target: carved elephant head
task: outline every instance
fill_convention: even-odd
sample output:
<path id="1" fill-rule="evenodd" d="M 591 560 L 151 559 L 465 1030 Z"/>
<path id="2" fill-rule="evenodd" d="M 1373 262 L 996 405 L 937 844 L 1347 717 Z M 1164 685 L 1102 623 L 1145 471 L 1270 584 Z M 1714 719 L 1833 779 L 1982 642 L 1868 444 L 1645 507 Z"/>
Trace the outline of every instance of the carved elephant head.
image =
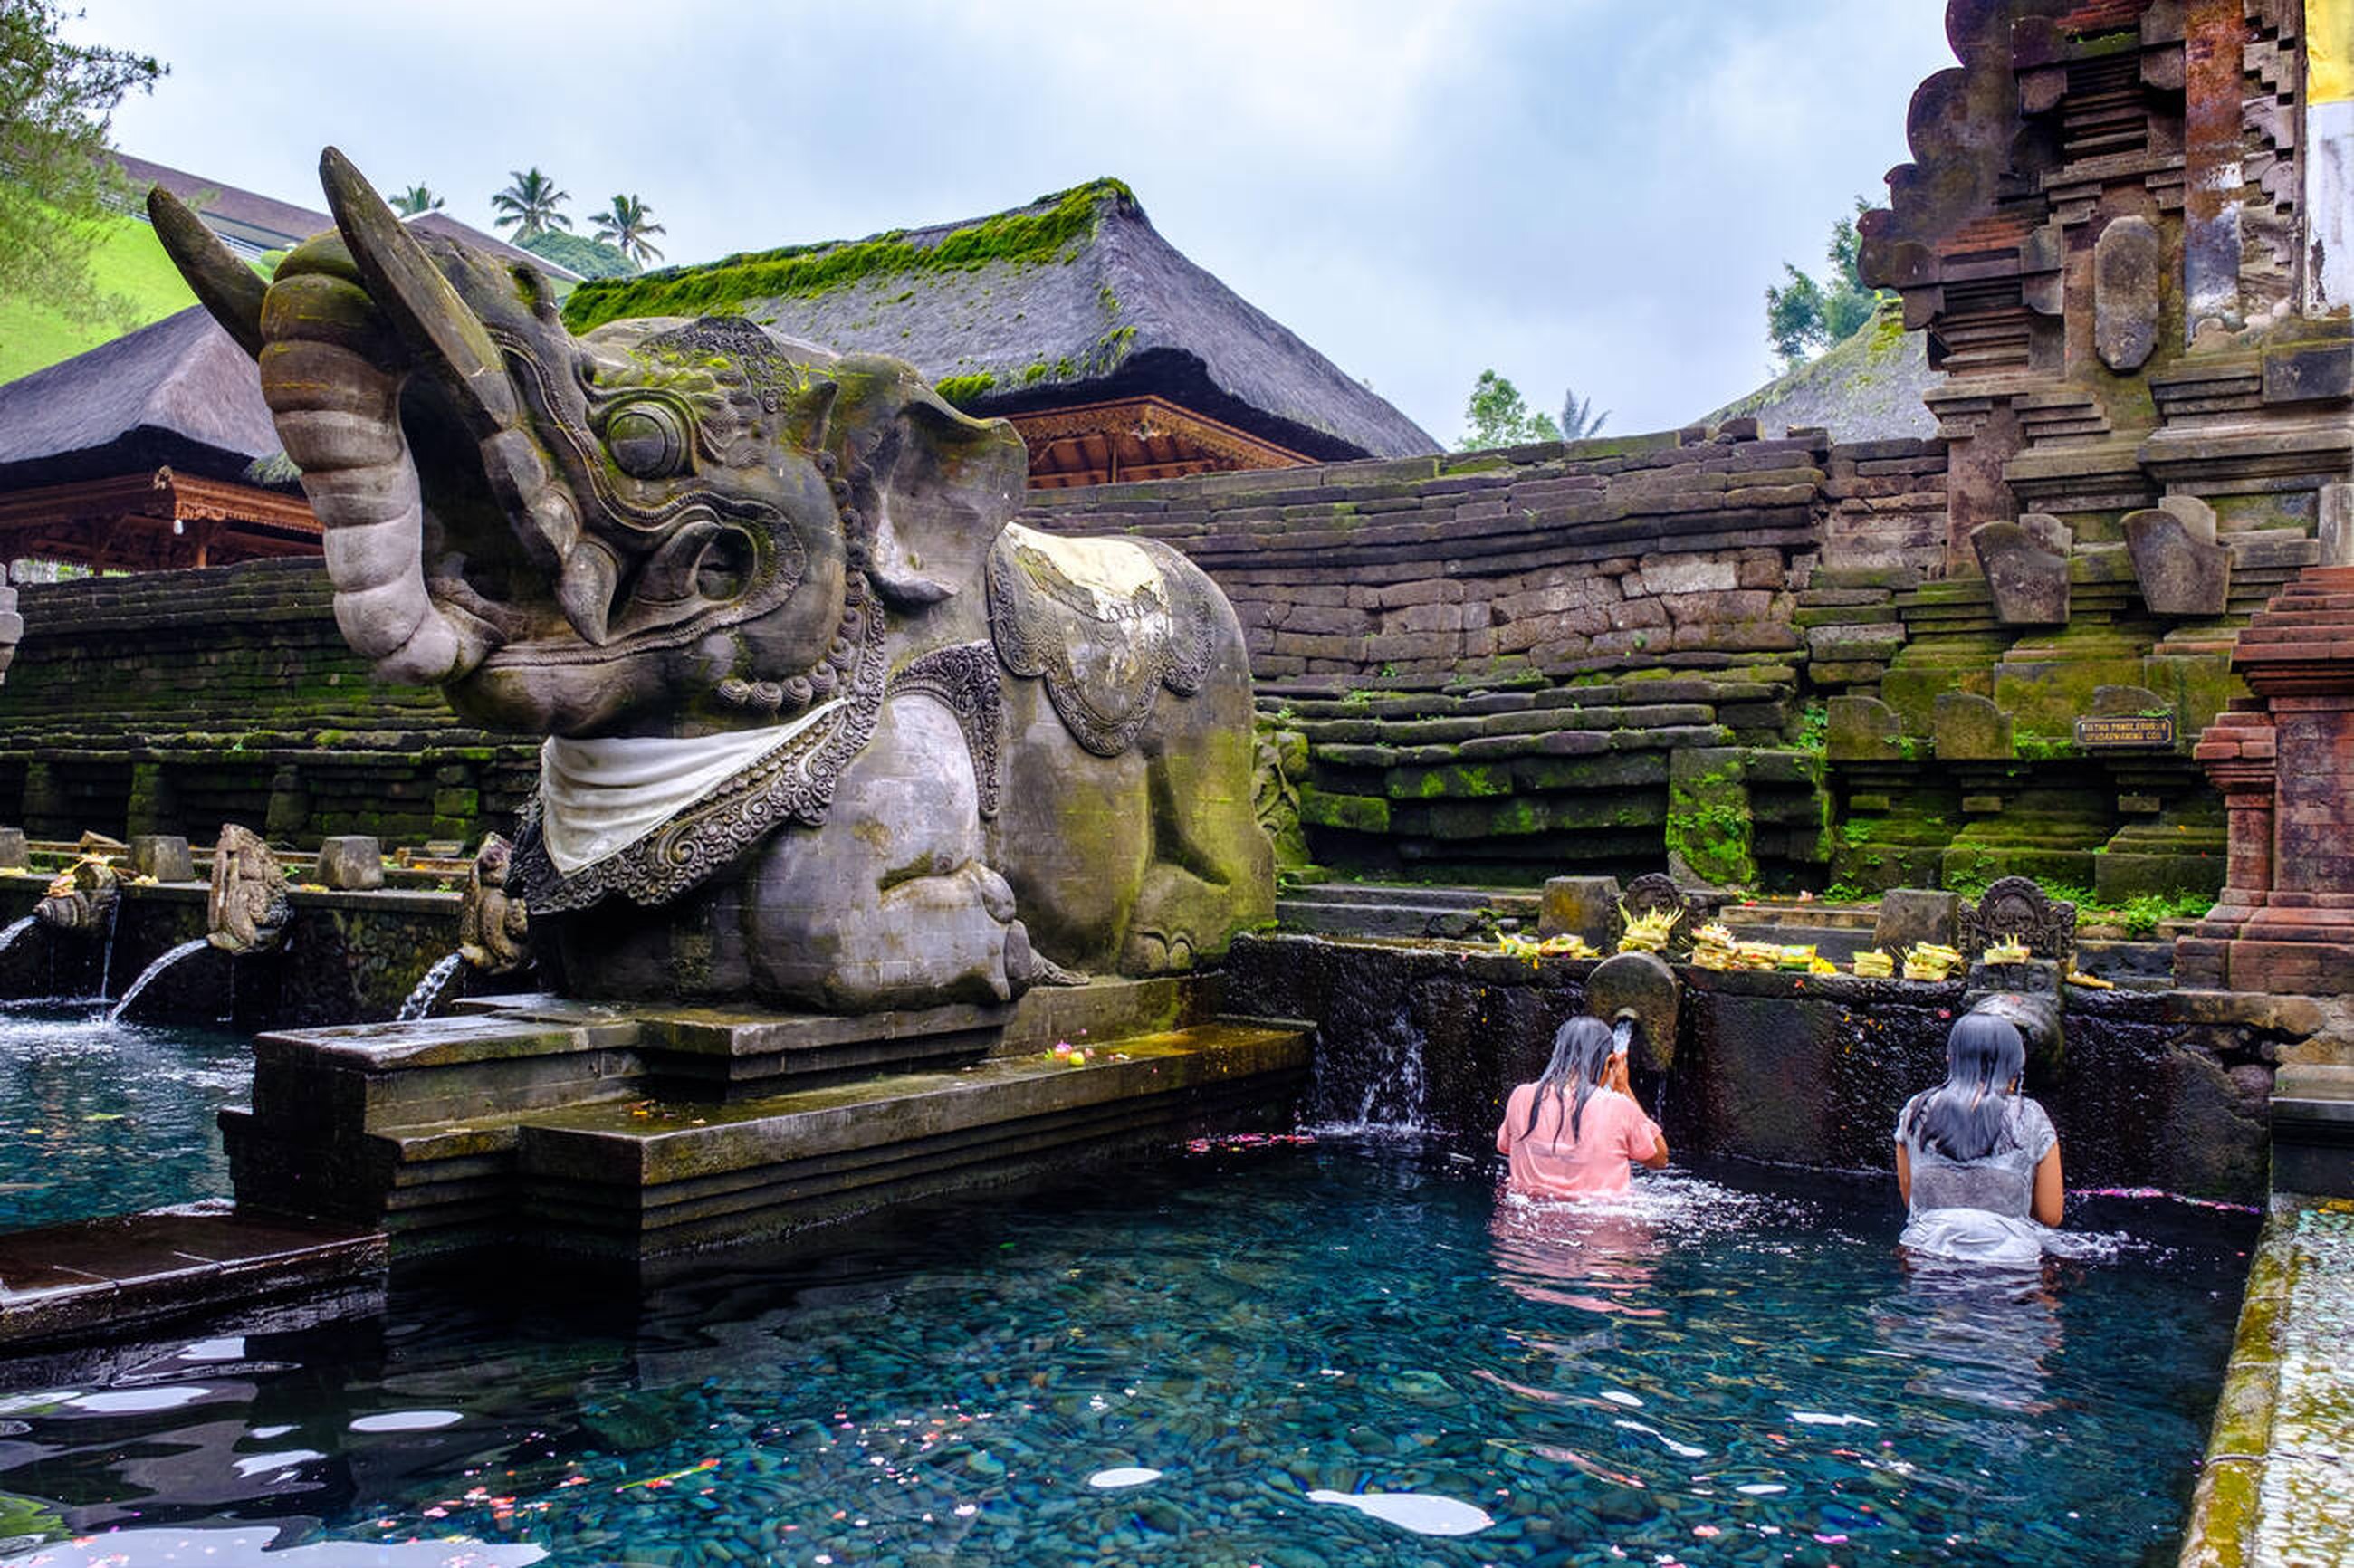
<path id="1" fill-rule="evenodd" d="M 840 687 L 873 628 L 875 594 L 915 611 L 972 587 L 992 538 L 1019 504 L 1027 461 L 1019 439 L 1003 421 L 972 421 L 942 401 L 907 364 L 875 355 L 843 355 L 768 333 L 741 317 L 621 321 L 574 337 L 543 274 L 403 225 L 341 154 L 326 151 L 321 175 L 338 228 L 293 249 L 265 285 L 164 191 L 149 197 L 158 232 L 206 305 L 259 361 L 262 389 L 322 525 L 340 629 L 387 679 L 440 683 L 457 710 L 488 727 L 568 736 L 705 734 L 788 719 Z"/>

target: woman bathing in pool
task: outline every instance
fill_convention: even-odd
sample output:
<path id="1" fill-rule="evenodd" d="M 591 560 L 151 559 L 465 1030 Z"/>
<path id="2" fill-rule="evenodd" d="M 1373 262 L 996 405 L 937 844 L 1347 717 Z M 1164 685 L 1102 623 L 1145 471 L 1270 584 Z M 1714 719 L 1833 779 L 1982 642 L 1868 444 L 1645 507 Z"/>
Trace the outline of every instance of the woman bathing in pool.
<path id="1" fill-rule="evenodd" d="M 1631 1182 L 1630 1161 L 1656 1170 L 1668 1164 L 1669 1153 L 1662 1134 L 1630 1095 L 1626 1054 L 1616 1050 L 1611 1027 L 1597 1019 L 1581 1016 L 1564 1024 L 1555 1036 L 1552 1058 L 1540 1079 L 1513 1088 L 1497 1133 L 1497 1150 L 1510 1158 L 1510 1190 L 1532 1196 L 1566 1197 L 1609 1195 L 1627 1192 Z"/>
<path id="2" fill-rule="evenodd" d="M 1948 1076 L 1944 1084 L 1909 1099 L 1897 1120 L 1895 1158 L 1899 1189 L 1910 1213 L 1900 1245 L 1915 1253 L 1958 1261 L 2015 1265 L 2035 1265 L 2042 1255 L 2041 1227 L 2057 1227 L 2063 1215 L 2062 1160 L 2052 1123 L 2039 1103 L 2017 1092 L 2026 1054 L 2018 1029 L 2001 1019 L 1972 1013 L 1956 1023 L 1947 1039 Z"/>

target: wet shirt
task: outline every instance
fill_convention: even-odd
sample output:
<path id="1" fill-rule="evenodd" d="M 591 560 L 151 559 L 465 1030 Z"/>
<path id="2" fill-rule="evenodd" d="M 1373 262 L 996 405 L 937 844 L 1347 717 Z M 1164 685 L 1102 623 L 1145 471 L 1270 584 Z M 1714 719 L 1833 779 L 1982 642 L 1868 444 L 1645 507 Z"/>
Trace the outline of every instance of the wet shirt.
<path id="1" fill-rule="evenodd" d="M 1906 1132 L 1922 1096 L 1914 1096 L 1899 1115 L 1898 1139 L 1908 1156 L 1912 1175 L 1908 1222 L 1900 1243 L 1915 1250 L 1968 1261 L 2027 1263 L 2041 1259 L 2042 1229 L 2030 1218 L 2035 1168 L 2056 1143 L 2056 1133 L 2045 1110 L 2027 1096 L 2009 1096 L 1993 1149 L 1976 1160 L 1953 1160 Z"/>
<path id="2" fill-rule="evenodd" d="M 1650 1121 L 1632 1098 L 1611 1089 L 1597 1089 L 1589 1096 L 1579 1118 L 1578 1134 L 1573 1140 L 1569 1121 L 1570 1095 L 1546 1096 L 1532 1131 L 1526 1132 L 1537 1086 L 1526 1083 L 1511 1091 L 1497 1137 L 1497 1150 L 1509 1157 L 1511 1190 L 1537 1196 L 1577 1196 L 1624 1192 L 1631 1185 L 1630 1161 L 1652 1158 L 1657 1148 Z"/>

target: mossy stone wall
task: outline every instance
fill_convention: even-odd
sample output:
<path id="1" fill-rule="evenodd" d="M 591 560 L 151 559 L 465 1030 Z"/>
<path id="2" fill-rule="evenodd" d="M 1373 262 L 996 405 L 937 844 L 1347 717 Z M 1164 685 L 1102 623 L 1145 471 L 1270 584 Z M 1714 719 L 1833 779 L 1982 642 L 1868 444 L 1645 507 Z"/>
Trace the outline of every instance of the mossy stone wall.
<path id="1" fill-rule="evenodd" d="M 506 827 L 536 780 L 536 741 L 464 726 L 435 689 L 382 683 L 344 642 L 333 620 L 331 587 L 318 561 L 277 561 L 199 570 L 105 577 L 20 589 L 27 630 L 0 692 L 0 819 L 41 837 L 169 832 L 208 842 L 227 821 L 259 830 L 281 844 L 309 848 L 329 834 L 369 834 L 389 847 L 437 841 L 475 842 L 485 830 Z"/>

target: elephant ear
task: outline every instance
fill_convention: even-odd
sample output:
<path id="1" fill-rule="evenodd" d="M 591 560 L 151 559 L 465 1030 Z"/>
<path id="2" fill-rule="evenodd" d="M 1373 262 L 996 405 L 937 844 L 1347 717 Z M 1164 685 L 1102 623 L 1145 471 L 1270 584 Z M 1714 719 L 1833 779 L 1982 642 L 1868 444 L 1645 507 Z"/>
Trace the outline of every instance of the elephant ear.
<path id="1" fill-rule="evenodd" d="M 1026 479 L 1026 450 L 1005 421 L 968 418 L 924 387 L 909 397 L 869 462 L 875 487 L 870 577 L 886 600 L 909 609 L 938 603 L 976 587 L 991 546 L 1018 509 Z"/>

